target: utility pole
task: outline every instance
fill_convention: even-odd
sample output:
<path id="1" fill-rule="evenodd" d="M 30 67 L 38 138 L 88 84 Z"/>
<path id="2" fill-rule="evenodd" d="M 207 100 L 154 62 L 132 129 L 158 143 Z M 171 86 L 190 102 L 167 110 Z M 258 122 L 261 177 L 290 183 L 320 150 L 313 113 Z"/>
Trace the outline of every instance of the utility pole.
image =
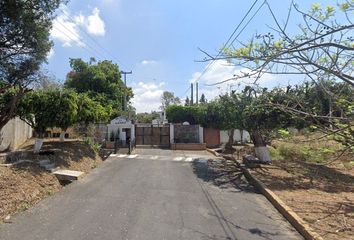
<path id="1" fill-rule="evenodd" d="M 191 83 L 191 98 L 190 105 L 193 105 L 193 83 Z"/>
<path id="2" fill-rule="evenodd" d="M 196 82 L 196 104 L 197 106 L 199 101 L 198 90 L 198 82 Z"/>
<path id="3" fill-rule="evenodd" d="M 124 92 L 123 107 L 123 111 L 126 111 L 127 109 L 127 97 L 125 89 Z M 126 82 L 126 75 L 128 74 L 132 74 L 132 71 L 128 72 L 122 71 L 119 72 L 124 75 L 124 84 L 125 88 L 127 87 Z"/>

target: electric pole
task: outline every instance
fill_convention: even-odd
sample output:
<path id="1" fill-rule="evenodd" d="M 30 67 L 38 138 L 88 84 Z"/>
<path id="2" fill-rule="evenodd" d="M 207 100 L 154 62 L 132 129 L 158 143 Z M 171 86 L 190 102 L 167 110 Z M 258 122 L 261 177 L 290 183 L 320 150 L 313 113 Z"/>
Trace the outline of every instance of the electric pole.
<path id="1" fill-rule="evenodd" d="M 123 106 L 123 111 L 126 111 L 127 109 L 127 100 L 126 89 L 124 89 L 124 93 Z M 119 72 L 123 75 L 124 75 L 124 84 L 125 88 L 127 87 L 126 82 L 126 75 L 128 74 L 132 74 L 132 71 L 128 72 L 122 71 Z"/>
<path id="2" fill-rule="evenodd" d="M 196 104 L 197 106 L 199 101 L 198 90 L 198 82 L 196 82 Z"/>
<path id="3" fill-rule="evenodd" d="M 193 105 L 193 83 L 191 83 L 191 98 L 190 105 Z"/>

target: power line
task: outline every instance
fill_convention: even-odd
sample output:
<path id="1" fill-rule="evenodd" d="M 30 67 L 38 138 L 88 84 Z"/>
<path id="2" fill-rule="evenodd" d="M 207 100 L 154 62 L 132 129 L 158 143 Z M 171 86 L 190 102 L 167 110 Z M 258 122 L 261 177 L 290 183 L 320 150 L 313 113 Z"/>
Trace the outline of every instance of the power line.
<path id="1" fill-rule="evenodd" d="M 79 31 L 83 33 L 88 37 L 100 48 L 109 56 L 114 60 L 121 64 L 122 65 L 124 65 L 121 61 L 116 58 L 107 50 L 100 44 L 89 34 L 78 24 L 75 25 L 78 26 Z M 75 20 L 67 13 L 64 10 L 60 9 L 66 17 L 67 16 L 71 21 L 71 22 L 75 24 Z"/>
<path id="2" fill-rule="evenodd" d="M 236 36 L 230 44 L 229 47 L 234 43 L 243 31 L 254 18 L 258 13 L 260 10 L 267 2 L 266 0 L 264 0 L 264 1 L 259 7 L 256 11 L 248 21 L 245 26 L 241 29 L 240 33 Z"/>
<path id="3" fill-rule="evenodd" d="M 218 58 L 220 55 L 223 49 L 227 46 L 229 42 L 237 31 L 254 7 L 259 0 L 255 0 L 254 2 L 249 9 L 242 19 L 228 39 L 226 43 L 224 45 L 219 51 L 216 57 L 214 58 Z M 197 79 L 195 82 L 199 81 L 201 78 L 209 69 L 215 62 L 215 60 L 212 60 L 207 66 L 201 74 Z M 250 21 L 245 25 L 245 26 L 239 33 L 235 39 L 234 40 L 239 36 L 248 24 Z M 264 2 L 262 5 L 263 6 Z"/>
<path id="4" fill-rule="evenodd" d="M 85 45 L 83 46 L 79 44 L 78 45 L 79 47 L 84 48 L 87 50 L 89 49 L 85 46 L 88 46 L 93 52 L 97 52 L 93 54 L 96 56 L 96 57 L 100 55 L 104 57 L 105 56 L 90 45 L 83 40 L 78 34 L 74 32 L 70 29 L 65 26 L 64 24 L 59 21 L 57 22 L 69 32 L 75 36 L 79 41 L 84 43 Z M 69 35 L 63 31 L 56 29 L 60 32 L 65 35 L 71 40 L 77 43 L 80 43 L 75 39 L 74 39 Z"/>
<path id="5" fill-rule="evenodd" d="M 97 53 L 94 52 L 96 51 L 91 50 L 85 46 L 89 46 L 86 44 L 87 45 L 82 45 L 78 44 L 79 47 L 85 49 L 91 56 L 92 52 L 94 56 L 98 57 Z M 74 39 L 68 34 L 63 31 L 62 31 L 58 29 L 57 30 L 63 34 L 72 41 L 78 43 L 80 43 L 75 39 Z M 61 23 L 59 22 L 60 26 L 61 25 L 73 34 L 72 32 Z M 86 42 L 82 41 L 79 37 L 78 40 L 84 43 Z"/>

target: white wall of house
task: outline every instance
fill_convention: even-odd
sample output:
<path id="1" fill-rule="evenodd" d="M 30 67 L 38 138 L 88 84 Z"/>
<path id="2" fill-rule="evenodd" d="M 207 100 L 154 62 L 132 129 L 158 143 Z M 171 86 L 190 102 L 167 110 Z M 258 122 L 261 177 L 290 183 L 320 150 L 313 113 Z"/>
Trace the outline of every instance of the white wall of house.
<path id="1" fill-rule="evenodd" d="M 223 143 L 227 143 L 229 138 L 228 133 L 228 131 L 222 130 L 220 132 L 220 142 Z M 234 132 L 234 142 L 237 141 L 241 141 L 241 133 L 239 129 L 236 129 Z M 245 130 L 243 130 L 243 140 L 246 142 L 250 141 L 250 133 Z"/>
<path id="2" fill-rule="evenodd" d="M 33 133 L 33 131 L 31 127 L 26 123 L 22 120 L 20 118 L 16 117 L 17 118 L 12 119 L 1 129 L 0 134 L 0 151 L 9 150 L 15 150 L 21 145 L 28 139 L 32 137 Z"/>

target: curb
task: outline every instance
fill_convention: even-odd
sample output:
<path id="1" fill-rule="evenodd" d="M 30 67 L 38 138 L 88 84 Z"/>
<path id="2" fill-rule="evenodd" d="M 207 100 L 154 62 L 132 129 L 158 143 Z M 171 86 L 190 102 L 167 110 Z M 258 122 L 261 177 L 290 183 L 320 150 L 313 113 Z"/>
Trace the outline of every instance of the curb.
<path id="1" fill-rule="evenodd" d="M 232 157 L 235 162 L 239 165 L 247 180 L 257 188 L 271 203 L 290 223 L 306 240 L 323 240 L 323 238 L 317 233 L 303 220 L 288 206 L 272 191 L 265 186 L 264 184 L 251 174 L 247 168 L 246 168 L 239 162 Z"/>

